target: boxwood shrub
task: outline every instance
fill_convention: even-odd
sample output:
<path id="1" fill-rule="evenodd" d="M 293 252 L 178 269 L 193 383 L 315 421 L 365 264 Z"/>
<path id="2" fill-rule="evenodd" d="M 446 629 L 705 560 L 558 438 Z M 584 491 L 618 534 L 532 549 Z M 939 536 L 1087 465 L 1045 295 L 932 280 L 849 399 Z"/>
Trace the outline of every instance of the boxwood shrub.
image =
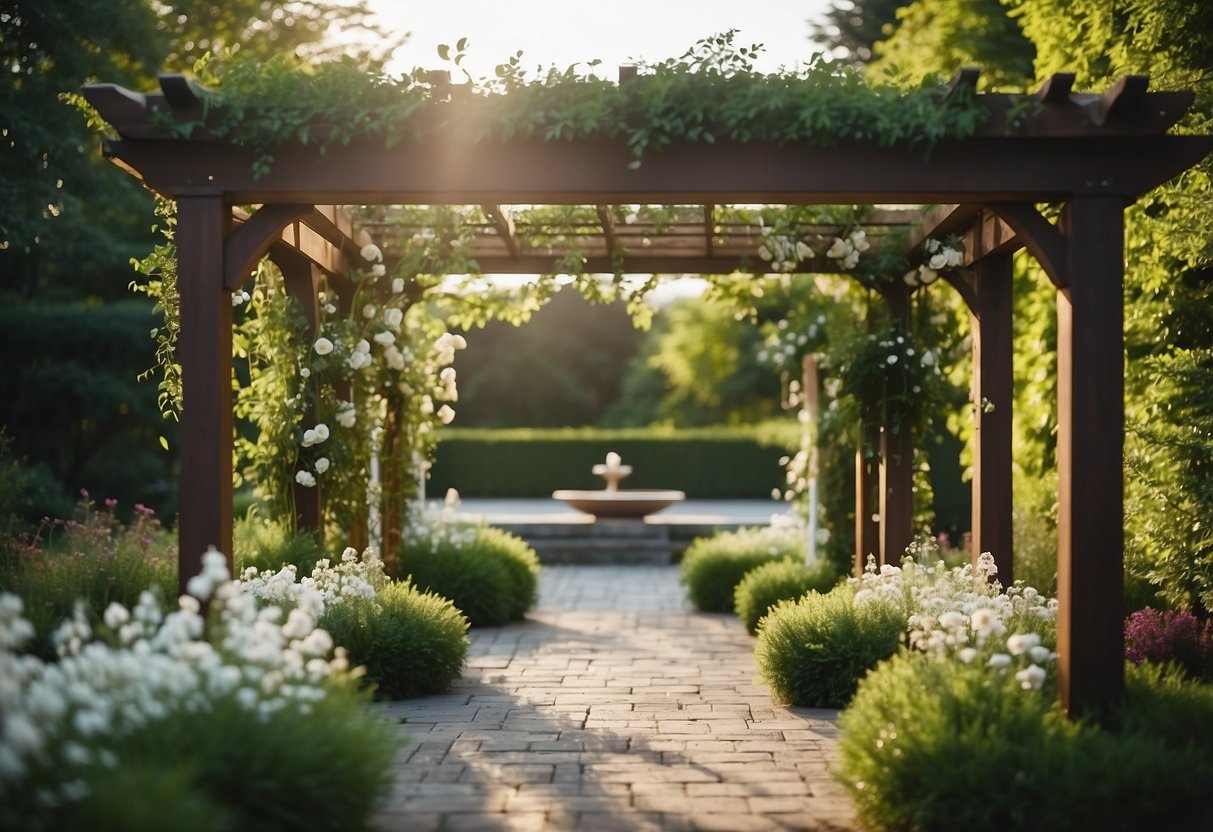
<path id="1" fill-rule="evenodd" d="M 1009 832 L 1084 829 L 1116 830 L 1213 828 L 1213 805 L 1207 798 L 1213 779 L 1213 688 L 1158 669 L 1130 669 L 1127 698 L 1113 729 L 1067 719 L 1051 694 L 1023 689 L 1013 675 L 955 661 L 934 661 L 918 653 L 904 651 L 869 674 L 841 718 L 840 762 L 834 776 L 850 791 L 865 829 L 963 830 Z"/>
<path id="2" fill-rule="evenodd" d="M 797 600 L 779 602 L 759 624 L 755 654 L 761 678 L 771 687 L 773 695 L 782 702 L 796 706 L 838 708 L 844 706 L 854 694 L 859 680 L 876 665 L 896 652 L 907 624 L 905 612 L 892 605 L 874 602 L 857 605 L 852 602 L 856 591 L 850 584 L 842 584 L 824 594 L 812 591 Z"/>
<path id="3" fill-rule="evenodd" d="M 803 558 L 804 543 L 797 530 L 769 527 L 754 527 L 719 533 L 711 537 L 695 539 L 684 553 L 680 565 L 680 577 L 694 606 L 702 612 L 732 612 L 734 608 L 734 594 L 737 586 L 748 572 L 764 564 L 781 560 L 799 560 Z"/>
<path id="4" fill-rule="evenodd" d="M 539 562 L 534 550 L 521 538 L 499 529 L 482 525 L 466 529 L 467 534 L 445 535 L 436 539 L 425 538 L 408 542 L 401 550 L 399 572 L 408 576 L 419 589 L 432 591 L 452 601 L 463 612 L 472 627 L 497 626 L 523 618 L 536 602 Z"/>
<path id="5" fill-rule="evenodd" d="M 419 590 L 408 582 L 392 581 L 380 588 L 374 598 L 348 598 L 327 608 L 318 624 L 329 631 L 335 643 L 346 648 L 352 665 L 365 665 L 367 680 L 377 686 L 377 695 L 382 698 L 407 698 L 444 692 L 460 676 L 468 650 L 467 619 L 449 600 L 433 593 Z"/>
<path id="6" fill-rule="evenodd" d="M 735 611 L 751 635 L 756 632 L 761 618 L 780 601 L 797 599 L 812 590 L 826 593 L 837 581 L 839 576 L 831 564 L 821 559 L 811 565 L 795 560 L 780 560 L 763 564 L 746 573 L 735 589 L 734 598 Z"/>

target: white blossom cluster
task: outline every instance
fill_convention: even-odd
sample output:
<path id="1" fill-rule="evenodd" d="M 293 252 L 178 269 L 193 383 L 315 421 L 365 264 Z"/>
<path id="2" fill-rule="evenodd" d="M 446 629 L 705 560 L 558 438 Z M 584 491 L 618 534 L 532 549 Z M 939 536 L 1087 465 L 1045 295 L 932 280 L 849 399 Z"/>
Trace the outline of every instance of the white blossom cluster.
<path id="1" fill-rule="evenodd" d="M 224 556 L 212 549 L 204 555 L 204 572 L 189 582 L 190 595 L 182 595 L 175 609 L 165 615 L 153 593 L 146 590 L 132 610 L 114 602 L 105 610 L 100 633 L 94 633 L 80 604 L 54 635 L 60 661 L 49 663 L 19 652 L 34 633 L 18 596 L 0 593 L 0 806 L 14 803 L 16 794 L 28 795 L 48 809 L 78 801 L 88 795 L 85 773 L 92 766 L 114 767 L 122 763 L 115 750 L 118 739 L 164 720 L 212 711 L 220 702 L 231 702 L 264 718 L 286 708 L 302 716 L 327 695 L 326 680 L 349 667 L 342 648 L 334 649 L 329 633 L 314 626 L 323 602 L 319 591 L 300 592 L 289 607 L 259 606 L 252 593 L 229 580 Z M 213 599 L 210 632 L 200 611 L 200 601 Z"/>
<path id="2" fill-rule="evenodd" d="M 406 545 L 416 548 L 426 548 L 435 553 L 445 544 L 456 548 L 469 546 L 475 542 L 477 531 L 474 525 L 456 519 L 455 513 L 460 503 L 460 496 L 454 488 L 449 488 L 442 505 L 428 504 L 422 501 L 410 502 L 407 508 L 407 522 L 405 528 Z"/>
<path id="3" fill-rule="evenodd" d="M 903 278 L 906 285 L 911 288 L 930 285 L 938 278 L 939 272 L 947 268 L 954 268 L 960 266 L 963 255 L 962 251 L 933 238 L 928 238 L 923 245 L 924 252 L 927 256 L 927 260 L 915 269 L 908 271 Z"/>
<path id="4" fill-rule="evenodd" d="M 1057 656 L 1044 642 L 1053 640 L 1056 624 L 1057 600 L 1047 598 L 1032 587 L 1014 585 L 1004 591 L 994 578 L 998 570 L 990 553 L 983 553 L 976 563 L 948 569 L 937 561 L 929 565 L 917 563 L 913 557 L 907 557 L 900 568 L 885 563 L 878 571 L 870 557 L 863 577 L 851 580 L 859 587 L 854 599 L 855 604 L 881 603 L 895 606 L 907 614 L 909 646 L 939 660 L 958 660 L 969 665 L 979 661 L 1000 673 L 1015 669 L 1015 677 L 1024 689 L 1040 690 Z"/>
<path id="5" fill-rule="evenodd" d="M 298 580 L 296 566 L 290 563 L 277 571 L 248 568 L 241 574 L 238 584 L 258 599 L 280 604 L 295 604 L 305 597 L 311 598 L 313 603 L 318 599 L 321 615 L 327 606 L 340 603 L 349 598 L 374 598 L 378 588 L 383 586 L 387 580 L 378 552 L 370 546 L 360 555 L 353 547 L 346 547 L 338 565 L 333 566 L 328 558 L 318 561 L 310 576 Z"/>
<path id="6" fill-rule="evenodd" d="M 826 257 L 838 260 L 844 269 L 853 269 L 858 264 L 861 253 L 866 251 L 870 248 L 870 244 L 866 239 L 866 232 L 859 227 L 845 237 L 836 237 L 826 252 Z"/>
<path id="7" fill-rule="evenodd" d="M 763 347 L 757 354 L 757 360 L 762 364 L 771 363 L 778 368 L 793 366 L 798 353 L 812 342 L 816 343 L 819 335 L 826 323 L 825 314 L 820 314 L 804 328 L 794 326 L 786 319 L 781 319 L 776 323 L 774 331 L 770 332 L 764 340 Z"/>
<path id="8" fill-rule="evenodd" d="M 799 263 L 813 258 L 814 253 L 807 243 L 788 234 L 781 234 L 770 228 L 763 228 L 763 241 L 757 249 L 758 256 L 770 264 L 775 272 L 790 273 L 795 271 Z"/>

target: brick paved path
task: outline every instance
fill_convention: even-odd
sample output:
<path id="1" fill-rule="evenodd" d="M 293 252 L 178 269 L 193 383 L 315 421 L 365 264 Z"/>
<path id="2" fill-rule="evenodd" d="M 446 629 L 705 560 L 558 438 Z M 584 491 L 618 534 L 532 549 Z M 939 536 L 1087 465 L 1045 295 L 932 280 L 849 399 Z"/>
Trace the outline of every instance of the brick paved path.
<path id="1" fill-rule="evenodd" d="M 753 642 L 733 616 L 691 613 L 672 566 L 550 566 L 542 575 L 540 607 L 522 624 L 473 631 L 467 670 L 450 694 L 383 705 L 410 740 L 401 755 L 392 801 L 376 823 L 380 830 L 693 830 L 856 829 L 848 798 L 825 771 L 835 743 L 834 712 L 784 708 L 772 703 L 767 688 L 754 683 Z"/>

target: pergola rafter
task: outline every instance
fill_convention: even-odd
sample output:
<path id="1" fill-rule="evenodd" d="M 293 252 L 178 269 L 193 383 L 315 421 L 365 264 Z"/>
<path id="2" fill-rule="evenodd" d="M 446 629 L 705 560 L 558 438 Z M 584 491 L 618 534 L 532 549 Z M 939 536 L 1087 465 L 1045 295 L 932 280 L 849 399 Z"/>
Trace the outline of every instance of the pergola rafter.
<path id="1" fill-rule="evenodd" d="M 177 199 L 181 331 L 179 343 L 183 383 L 180 562 L 185 577 L 195 571 L 208 544 L 231 551 L 231 283 L 249 267 L 248 258 L 279 240 L 285 227 L 310 228 L 349 258 L 348 248 L 308 222 L 312 206 L 324 204 L 585 205 L 665 204 L 699 206 L 692 251 L 634 250 L 628 225 L 610 221 L 610 210 L 597 217 L 605 259 L 622 245 L 625 269 L 650 272 L 730 271 L 729 232 L 717 233 L 720 204 L 791 204 L 957 205 L 937 219 L 970 239 L 973 279 L 962 291 L 975 317 L 977 394 L 1009 390 L 1010 249 L 1022 243 L 1042 264 L 1058 288 L 1059 647 L 1059 688 L 1070 710 L 1098 709 L 1118 699 L 1123 689 L 1121 613 L 1123 586 L 1123 210 L 1126 203 L 1196 163 L 1213 149 L 1213 137 L 1166 135 L 1192 101 L 1192 93 L 1148 92 L 1145 78 L 1127 77 L 1103 94 L 1074 93 L 1072 76 L 1055 75 L 1034 96 L 975 93 L 976 73 L 959 74 L 952 93 L 971 96 L 989 117 L 971 138 L 941 140 L 928 150 L 914 141 L 884 148 L 864 140 L 827 148 L 718 141 L 714 144 L 676 143 L 648 154 L 637 168 L 625 143 L 608 139 L 549 142 L 531 139 L 471 144 L 437 120 L 421 137 L 387 148 L 379 140 L 361 139 L 319 155 L 314 147 L 286 144 L 276 150 L 272 171 L 255 177 L 253 151 L 199 129 L 185 139 L 172 130 L 172 121 L 199 121 L 204 111 L 189 84 L 175 76 L 162 78 L 160 94 L 142 95 L 108 85 L 89 86 L 84 94 L 118 133 L 104 152 L 155 190 Z M 1008 541 L 1010 397 L 997 392 L 994 411 L 980 422 L 979 540 Z M 490 210 L 500 261 L 485 253 L 483 271 L 538 270 L 564 252 L 527 252 L 524 231 Z M 232 232 L 232 205 L 264 205 L 240 230 Z M 897 540 L 886 504 L 881 544 L 887 558 Z M 1040 202 L 1060 205 L 1062 221 L 1053 225 L 1035 210 Z M 908 302 L 908 291 L 890 289 L 884 296 L 894 306 Z M 443 106 L 457 112 L 462 93 L 453 86 Z M 615 271 L 605 263 L 587 257 L 586 270 Z M 907 472 L 888 470 L 885 481 L 900 480 Z M 1005 496 L 984 479 L 1005 481 Z M 886 458 L 905 461 L 906 447 Z"/>

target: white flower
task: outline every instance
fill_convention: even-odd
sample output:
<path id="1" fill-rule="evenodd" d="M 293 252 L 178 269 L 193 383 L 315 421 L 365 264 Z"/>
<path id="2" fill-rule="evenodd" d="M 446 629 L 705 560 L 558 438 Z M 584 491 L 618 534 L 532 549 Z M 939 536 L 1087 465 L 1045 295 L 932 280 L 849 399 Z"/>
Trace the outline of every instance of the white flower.
<path id="1" fill-rule="evenodd" d="M 975 648 L 969 647 L 965 647 L 958 651 L 957 656 L 963 662 L 967 664 L 971 664 L 977 656 L 978 652 Z"/>
<path id="2" fill-rule="evenodd" d="M 912 288 L 919 286 L 918 272 L 915 269 L 906 273 L 903 278 L 906 285 Z"/>
<path id="3" fill-rule="evenodd" d="M 316 460 L 314 467 L 317 474 L 323 474 L 330 468 L 330 460 L 326 457 L 321 457 Z"/>
<path id="4" fill-rule="evenodd" d="M 355 347 L 355 352 L 366 354 L 370 354 L 370 343 L 365 339 L 360 339 Z"/>
<path id="5" fill-rule="evenodd" d="M 310 368 L 304 367 L 300 369 L 300 376 L 305 379 L 309 378 L 311 374 Z"/>
<path id="6" fill-rule="evenodd" d="M 1046 647 L 1041 645 L 1037 645 L 1028 650 L 1029 656 L 1034 663 L 1041 664 L 1051 661 L 1057 656 Z"/>
<path id="7" fill-rule="evenodd" d="M 797 241 L 795 249 L 797 257 L 801 260 L 807 260 L 812 258 L 814 254 L 811 248 L 804 241 Z"/>
<path id="8" fill-rule="evenodd" d="M 449 424 L 455 419 L 455 412 L 448 404 L 443 404 L 438 410 L 436 415 L 437 415 L 442 424 Z"/>
<path id="9" fill-rule="evenodd" d="M 897 363 L 899 359 L 897 355 L 890 355 L 885 359 L 889 365 L 893 365 Z"/>
<path id="10" fill-rule="evenodd" d="M 130 614 L 126 607 L 113 601 L 105 610 L 103 617 L 106 626 L 112 630 L 116 630 L 130 621 Z"/>
<path id="11" fill-rule="evenodd" d="M 307 471 L 301 470 L 296 473 L 295 479 L 296 483 L 305 487 L 313 487 L 317 484 L 314 475 Z"/>
<path id="12" fill-rule="evenodd" d="M 1016 673 L 1015 678 L 1021 683 L 1021 687 L 1026 690 L 1039 690 L 1041 687 L 1047 675 L 1045 669 L 1033 664 Z"/>
<path id="13" fill-rule="evenodd" d="M 757 253 L 761 259 L 768 261 L 772 259 L 771 253 L 766 245 L 760 245 L 757 250 Z"/>
<path id="14" fill-rule="evenodd" d="M 366 245 L 361 248 L 360 253 L 361 257 L 365 260 L 373 263 L 377 263 L 383 261 L 383 255 L 381 249 L 376 245 L 372 243 Z"/>
<path id="15" fill-rule="evenodd" d="M 385 346 L 390 345 L 395 343 L 395 335 L 389 331 L 383 331 L 373 335 L 373 340 L 377 343 Z"/>
<path id="16" fill-rule="evenodd" d="M 936 271 L 926 266 L 919 266 L 919 279 L 923 285 L 929 285 L 937 279 L 938 275 Z"/>
<path id="17" fill-rule="evenodd" d="M 937 271 L 944 268 L 948 265 L 949 259 L 946 251 L 933 254 L 928 261 L 928 266 L 932 269 Z"/>
<path id="18" fill-rule="evenodd" d="M 323 423 L 316 424 L 315 430 L 316 440 L 317 444 L 328 439 L 330 435 L 330 431 L 327 425 Z"/>
<path id="19" fill-rule="evenodd" d="M 962 261 L 962 252 L 956 249 L 951 248 L 947 248 L 944 253 L 946 254 L 946 265 L 950 267 L 959 267 Z"/>
<path id="20" fill-rule="evenodd" d="M 313 347 L 315 352 L 319 355 L 326 355 L 332 352 L 334 347 L 333 342 L 324 337 L 319 337 L 314 343 Z"/>
<path id="21" fill-rule="evenodd" d="M 398 331 L 402 323 L 404 314 L 402 310 L 397 308 L 389 308 L 384 311 L 384 321 L 386 325 L 394 331 Z"/>
<path id="22" fill-rule="evenodd" d="M 1013 655 L 1019 655 L 1024 653 L 1032 648 L 1040 645 L 1041 640 L 1039 635 L 1031 633 L 1025 634 L 1016 634 L 1009 637 L 1006 642 L 1008 651 Z"/>
<path id="23" fill-rule="evenodd" d="M 325 312 L 330 315 L 337 313 L 337 308 L 332 304 L 326 304 L 324 308 Z"/>
<path id="24" fill-rule="evenodd" d="M 1007 667 L 1012 663 L 1012 657 L 1004 653 L 995 653 L 990 658 L 986 666 L 1002 669 Z"/>
<path id="25" fill-rule="evenodd" d="M 368 354 L 360 351 L 356 351 L 350 355 L 347 364 L 351 370 L 360 370 L 370 365 L 372 360 Z"/>
<path id="26" fill-rule="evenodd" d="M 841 238 L 835 238 L 826 253 L 827 257 L 836 259 L 845 257 L 848 253 L 849 248 L 846 241 Z"/>
<path id="27" fill-rule="evenodd" d="M 453 487 L 448 489 L 444 498 L 444 505 L 449 508 L 456 508 L 460 503 L 460 493 Z"/>
<path id="28" fill-rule="evenodd" d="M 352 403 L 344 402 L 340 402 L 336 419 L 342 428 L 352 428 L 356 422 L 356 412 Z"/>
<path id="29" fill-rule="evenodd" d="M 308 429 L 304 431 L 303 438 L 301 443 L 302 447 L 309 447 L 317 443 L 317 437 L 315 429 Z"/>
<path id="30" fill-rule="evenodd" d="M 384 352 L 384 359 L 390 368 L 396 370 L 403 370 L 405 366 L 404 354 L 393 344 L 389 344 Z"/>
<path id="31" fill-rule="evenodd" d="M 398 295 L 404 293 L 405 283 L 404 278 L 398 277 L 393 279 L 392 284 L 392 292 Z"/>
<path id="32" fill-rule="evenodd" d="M 999 622 L 994 611 L 987 607 L 980 607 L 972 612 L 970 619 L 973 629 L 980 633 L 987 633 L 993 630 Z"/>
<path id="33" fill-rule="evenodd" d="M 921 357 L 921 363 L 925 366 L 932 366 L 936 364 L 936 357 L 931 350 L 926 350 Z"/>
<path id="34" fill-rule="evenodd" d="M 368 320 L 374 318 L 377 312 L 377 307 L 373 304 L 365 304 L 362 310 L 362 316 Z"/>
<path id="35" fill-rule="evenodd" d="M 386 272 L 386 267 L 381 264 L 377 264 L 372 266 L 371 271 L 372 276 L 377 277 L 381 277 L 385 276 Z"/>

